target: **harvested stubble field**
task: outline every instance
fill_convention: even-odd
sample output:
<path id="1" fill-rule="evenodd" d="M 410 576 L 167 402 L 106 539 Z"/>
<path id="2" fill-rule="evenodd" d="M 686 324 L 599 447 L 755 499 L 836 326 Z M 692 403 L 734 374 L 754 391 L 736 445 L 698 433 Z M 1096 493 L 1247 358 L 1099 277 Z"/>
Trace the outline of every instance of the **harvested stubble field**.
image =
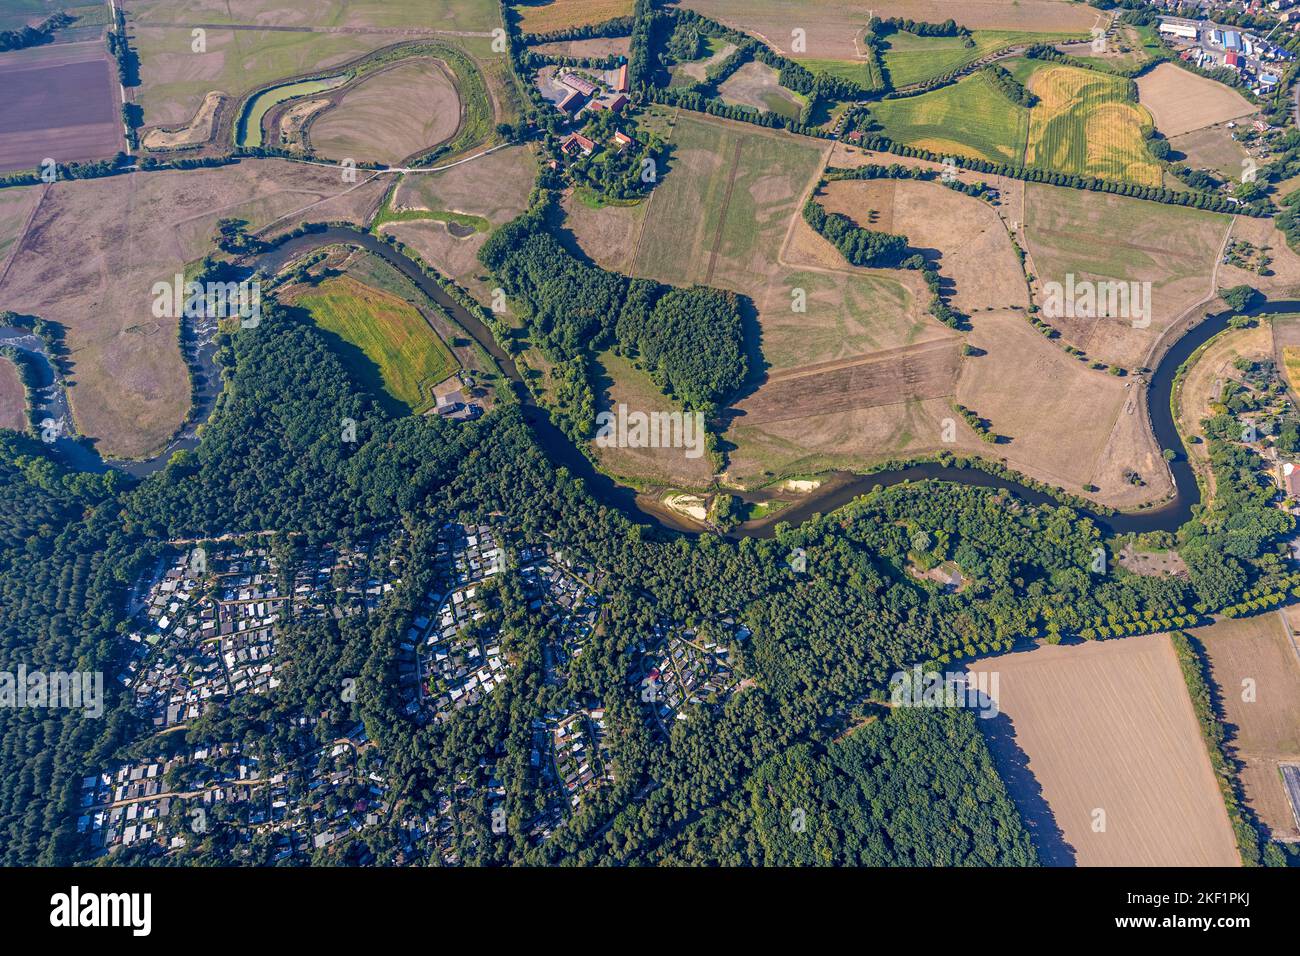
<path id="1" fill-rule="evenodd" d="M 1077 68 L 1053 65 L 1036 68 L 1028 78 L 1028 89 L 1040 99 L 1030 111 L 1030 128 L 1025 160 L 1028 164 L 1069 173 L 1160 186 L 1163 171 L 1147 149 L 1142 130 L 1151 126 L 1150 117 L 1142 107 L 1124 100 L 1127 80 Z"/>
<path id="2" fill-rule="evenodd" d="M 971 30 L 1023 31 L 1028 23 L 1043 33 L 1086 33 L 1099 19 L 1098 12 L 1089 7 L 1064 0 L 963 0 L 959 9 L 947 0 L 684 0 L 681 5 L 759 37 L 785 54 L 791 53 L 792 30 L 799 27 L 806 31 L 808 57 L 849 60 L 861 53 L 858 42 L 870 16 L 908 18 L 919 21 L 938 22 L 953 18 Z"/>
<path id="3" fill-rule="evenodd" d="M 318 286 L 297 296 L 295 304 L 309 311 L 318 325 L 352 345 L 353 349 L 341 348 L 340 353 L 357 380 L 379 395 L 385 391 L 412 412 L 421 413 L 435 405 L 433 387 L 453 373 L 457 366 L 449 351 L 415 307 L 397 297 L 363 284 L 349 274 L 327 279 Z"/>
<path id="4" fill-rule="evenodd" d="M 635 0 L 532 0 L 532 2 L 515 4 L 515 10 L 520 18 L 520 28 L 524 33 L 543 34 L 581 26 L 597 24 L 616 18 L 631 16 Z"/>
<path id="5" fill-rule="evenodd" d="M 41 197 L 44 187 L 38 186 L 24 186 L 20 187 L 10 187 L 0 190 L 0 281 L 3 281 L 6 265 L 17 241 L 26 227 L 27 222 Z"/>
<path id="6" fill-rule="evenodd" d="M 1163 63 L 1138 78 L 1139 102 L 1149 110 L 1159 131 L 1169 138 L 1231 120 L 1253 115 L 1258 109 L 1231 87 L 1192 73 L 1172 63 Z"/>
<path id="7" fill-rule="evenodd" d="M 1273 260 L 1268 267 L 1270 275 L 1261 275 L 1253 270 L 1247 270 L 1226 263 L 1220 264 L 1219 285 L 1225 288 L 1244 283 L 1256 288 L 1273 298 L 1294 299 L 1300 296 L 1300 255 L 1290 248 L 1286 238 L 1271 219 L 1244 217 L 1234 219 L 1231 238 L 1249 243 L 1256 248 L 1263 251 Z"/>
<path id="8" fill-rule="evenodd" d="M 990 421 L 994 432 L 1012 438 L 1011 443 L 982 447 L 982 454 L 1003 457 L 1017 470 L 1078 495 L 1088 483 L 1100 490 L 1087 496 L 1113 507 L 1128 508 L 1164 497 L 1171 489 L 1168 470 L 1146 426 L 1146 417 L 1136 400 L 1134 379 L 1121 379 L 1090 368 L 1070 356 L 1031 326 L 1020 311 L 973 314 L 969 343 L 986 353 L 965 359 L 956 390 L 956 400 Z M 1122 478 L 1127 468 L 1135 469 L 1148 484 L 1136 487 Z"/>
<path id="9" fill-rule="evenodd" d="M 246 160 L 236 165 L 211 169 L 139 173 L 103 179 L 56 183 L 49 187 L 0 287 L 0 296 L 8 308 L 40 316 L 64 326 L 72 367 L 69 396 L 78 431 L 97 440 L 100 453 L 118 457 L 142 457 L 160 449 L 184 419 L 190 401 L 190 384 L 177 342 L 177 319 L 152 315 L 154 282 L 167 281 L 208 252 L 216 219 L 228 216 L 244 218 L 255 228 L 279 217 L 282 231 L 302 221 L 299 212 L 311 207 L 311 220 L 365 222 L 385 187 L 377 180 L 344 187 L 335 170 L 272 160 Z"/>
<path id="10" fill-rule="evenodd" d="M 1210 677 L 1216 687 L 1229 734 L 1228 749 L 1243 765 L 1239 776 L 1248 805 L 1276 837 L 1297 840 L 1300 835 L 1280 777 L 1279 764 L 1300 762 L 1300 661 L 1289 637 L 1283 611 L 1243 619 L 1223 620 L 1194 634 L 1204 648 L 1210 663 Z"/>
<path id="11" fill-rule="evenodd" d="M 0 89 L 4 90 L 6 106 L 0 117 L 0 172 L 36 167 L 47 157 L 61 163 L 112 158 L 124 145 L 117 78 L 102 41 L 45 45 L 0 55 Z"/>
<path id="12" fill-rule="evenodd" d="M 318 116 L 310 125 L 308 136 L 317 153 L 326 157 L 376 161 L 392 165 L 440 144 L 455 135 L 461 121 L 461 108 L 454 76 L 443 62 L 432 58 L 419 58 L 400 62 L 366 75 L 355 85 L 342 92 L 334 106 Z"/>
<path id="13" fill-rule="evenodd" d="M 926 251 L 944 277 L 956 287 L 951 301 L 955 308 L 968 313 L 985 309 L 1028 308 L 1029 302 L 1021 265 L 1015 254 L 1007 228 L 989 202 L 956 192 L 940 183 L 911 180 L 838 180 L 830 183 L 819 200 L 828 211 L 842 213 L 865 228 L 905 235 L 911 248 Z"/>
<path id="14" fill-rule="evenodd" d="M 602 58 L 612 56 L 628 56 L 630 49 L 630 37 L 598 37 L 589 39 L 556 41 L 532 45 L 527 49 L 540 55 L 579 58 Z"/>
<path id="15" fill-rule="evenodd" d="M 460 237 L 449 231 L 449 221 L 457 215 L 479 217 L 495 228 L 523 213 L 535 174 L 535 160 L 526 146 L 514 146 L 437 173 L 407 174 L 398 186 L 392 203 L 397 218 L 381 217 L 381 230 L 394 236 L 411 247 L 427 263 L 452 278 L 486 304 L 490 302 L 491 290 L 484 268 L 476 258 L 489 233 L 474 231 Z M 484 183 L 493 183 L 492 189 L 483 188 Z"/>
<path id="16" fill-rule="evenodd" d="M 1023 161 L 1030 128 L 1029 110 L 1012 103 L 981 73 L 977 72 L 955 83 L 921 95 L 877 102 L 871 108 L 871 114 L 893 140 L 945 155 L 950 154 L 996 162 L 1019 163 Z"/>
<path id="17" fill-rule="evenodd" d="M 25 391 L 16 365 L 8 359 L 0 357 L 0 428 L 21 431 L 26 430 L 27 422 Z"/>
<path id="18" fill-rule="evenodd" d="M 980 722 L 1012 796 L 1031 825 L 1041 859 L 1050 865 L 1113 866 L 1240 866 L 1235 840 L 1170 640 L 1164 635 L 1064 646 L 1040 646 L 1031 651 L 982 661 L 969 669 L 974 672 L 997 672 L 1000 716 Z"/>
<path id="19" fill-rule="evenodd" d="M 1043 282 L 1065 283 L 1069 273 L 1077 280 L 1151 281 L 1152 322 L 1149 328 L 1135 328 L 1131 317 L 1083 318 L 1049 318 L 1068 342 L 1099 360 L 1131 369 L 1145 367 L 1161 333 L 1188 309 L 1212 295 L 1214 268 L 1231 220 L 1229 216 L 1102 193 L 1030 183 L 1026 185 L 1025 236 L 1036 278 L 1035 299 L 1043 306 Z"/>

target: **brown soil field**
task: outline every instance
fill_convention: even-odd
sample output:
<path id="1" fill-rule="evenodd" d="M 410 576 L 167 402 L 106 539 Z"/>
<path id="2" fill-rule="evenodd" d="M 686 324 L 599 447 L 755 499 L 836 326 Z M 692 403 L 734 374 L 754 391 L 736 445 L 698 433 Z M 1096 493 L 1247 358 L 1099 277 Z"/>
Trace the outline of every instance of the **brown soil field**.
<path id="1" fill-rule="evenodd" d="M 1153 366 L 1154 352 L 1162 346 L 1161 334 L 1199 303 L 1207 302 L 1216 289 L 1215 270 L 1230 222 L 1227 216 L 1108 194 L 1031 183 L 1026 186 L 1024 239 L 1035 281 L 1035 298 L 1041 308 L 1045 303 L 1044 284 L 1050 282 L 1065 284 L 1072 273 L 1076 281 L 1150 282 L 1151 324 L 1147 327 L 1135 326 L 1133 318 L 1114 316 L 1091 318 L 1063 316 L 1043 317 L 1061 332 L 1066 341 L 1099 360 L 1129 369 Z"/>
<path id="2" fill-rule="evenodd" d="M 282 147 L 304 152 L 307 148 L 306 130 L 312 119 L 320 112 L 333 105 L 333 100 L 328 98 L 296 100 L 287 101 L 268 110 L 264 121 L 267 131 L 266 142 L 277 142 Z"/>
<path id="3" fill-rule="evenodd" d="M 124 145 L 118 85 L 114 69 L 102 42 L 52 44 L 0 55 L 0 89 L 4 90 L 6 108 L 0 115 L 0 172 L 37 167 L 47 157 L 62 163 L 112 158 Z"/>
<path id="4" fill-rule="evenodd" d="M 796 28 L 806 29 L 807 49 L 799 55 L 828 59 L 854 59 L 861 51 L 856 44 L 870 16 L 907 18 L 937 23 L 953 17 L 968 29 L 1016 30 L 1035 29 L 1047 32 L 1088 31 L 1098 20 L 1098 12 L 1086 6 L 1055 0 L 963 0 L 959 8 L 946 0 L 683 0 L 681 5 L 756 36 L 783 53 L 791 53 L 792 31 Z"/>
<path id="5" fill-rule="evenodd" d="M 219 91 L 213 91 L 208 93 L 198 111 L 188 124 L 174 130 L 159 128 L 152 129 L 142 138 L 142 143 L 145 148 L 156 151 L 176 149 L 204 144 L 211 138 L 218 110 L 227 94 Z"/>
<path id="6" fill-rule="evenodd" d="M 16 366 L 9 360 L 0 358 L 0 428 L 18 431 L 25 431 L 28 423 L 26 408 L 26 395 Z"/>
<path id="7" fill-rule="evenodd" d="M 600 37 L 581 40 L 556 41 L 532 45 L 527 49 L 540 55 L 579 58 L 600 58 L 617 55 L 628 56 L 630 49 L 630 37 Z"/>
<path id="8" fill-rule="evenodd" d="M 846 180 L 831 182 L 820 200 L 828 211 L 846 215 L 863 227 L 906 235 L 911 248 L 923 250 L 935 261 L 943 277 L 954 283 L 953 306 L 967 313 L 989 309 L 1028 308 L 1029 302 L 1021 265 L 1014 252 L 1006 226 L 989 202 L 964 195 L 935 182 L 884 179 L 860 181 Z M 880 218 L 875 222 L 869 221 L 869 212 L 876 209 Z"/>
<path id="9" fill-rule="evenodd" d="M 495 228 L 524 213 L 535 176 L 535 161 L 527 147 L 518 146 L 501 150 L 473 161 L 436 173 L 406 174 L 398 186 L 394 199 L 394 209 L 463 213 L 484 218 Z M 489 235 L 485 232 L 475 232 L 463 237 L 454 236 L 443 221 L 413 219 L 386 223 L 380 228 L 408 245 L 431 266 L 452 278 L 485 304 L 490 303 L 492 285 L 487 282 L 487 272 L 477 260 L 477 253 Z M 484 190 L 483 183 L 493 183 L 493 188 Z"/>
<path id="10" fill-rule="evenodd" d="M 965 359 L 956 392 L 956 400 L 990 421 L 995 432 L 1013 439 L 1007 444 L 974 446 L 985 456 L 1004 457 L 1010 466 L 1078 495 L 1086 483 L 1101 489 L 1087 496 L 1120 509 L 1163 498 L 1172 491 L 1168 469 L 1146 427 L 1145 416 L 1134 399 L 1137 383 L 1091 369 L 1064 352 L 1031 326 L 1020 312 L 979 313 L 973 317 L 969 343 L 988 354 Z M 1123 469 L 1134 468 L 1148 484 L 1143 488 L 1123 481 Z"/>
<path id="11" fill-rule="evenodd" d="M 316 116 L 306 134 L 318 154 L 327 157 L 374 161 L 393 165 L 442 143 L 456 133 L 461 121 L 461 107 L 453 76 L 445 64 L 432 58 L 400 62 L 367 75 L 337 98 L 337 105 Z"/>
<path id="12" fill-rule="evenodd" d="M 1224 124 L 1216 124 L 1170 138 L 1169 142 L 1172 149 L 1184 155 L 1185 159 L 1180 161 L 1195 169 L 1210 169 L 1218 172 L 1231 181 L 1239 180 L 1243 170 L 1242 162 L 1250 156 L 1242 145 L 1232 138 L 1233 131 Z"/>
<path id="13" fill-rule="evenodd" d="M 1228 728 L 1228 748 L 1232 756 L 1243 763 L 1240 778 L 1248 804 L 1279 839 L 1298 840 L 1300 836 L 1280 777 L 1279 762 L 1300 762 L 1300 657 L 1288 633 L 1288 623 L 1281 611 L 1238 620 L 1223 620 L 1194 633 L 1209 657 L 1211 678 L 1218 689 L 1224 720 Z"/>
<path id="14" fill-rule="evenodd" d="M 1233 866 L 1241 864 L 1231 828 L 1170 640 L 1165 634 L 1068 646 L 1041 646 L 1030 651 L 987 659 L 969 668 L 974 672 L 997 672 L 999 716 L 979 722 L 989 738 L 995 761 L 1012 795 L 1032 829 L 1041 860 L 1048 865 L 1112 866 Z"/>
<path id="15" fill-rule="evenodd" d="M 634 0 L 535 0 L 529 3 L 516 3 L 515 8 L 520 17 L 520 29 L 525 33 L 541 34 L 563 30 L 574 27 L 601 23 L 615 18 L 629 16 L 633 13 Z"/>
<path id="16" fill-rule="evenodd" d="M 10 307 L 63 325 L 72 363 L 69 396 L 78 431 L 95 439 L 102 454 L 121 457 L 142 457 L 162 447 L 181 423 L 189 406 L 190 385 L 177 343 L 176 319 L 152 316 L 154 282 L 167 281 L 209 250 L 215 220 L 229 215 L 246 219 L 256 228 L 279 216 L 283 231 L 304 220 L 365 222 L 384 187 L 379 179 L 356 187 L 341 184 L 336 170 L 272 160 L 246 160 L 236 165 L 211 169 L 139 173 L 111 178 L 57 183 L 49 187 L 0 288 L 0 298 Z"/>
<path id="17" fill-rule="evenodd" d="M 881 352 L 852 359 L 821 363 L 769 375 L 758 393 L 741 401 L 734 409 L 748 427 L 880 406 L 951 396 L 960 362 L 960 347 L 956 340 L 943 340 Z"/>
<path id="18" fill-rule="evenodd" d="M 1150 111 L 1158 130 L 1169 138 L 1229 120 L 1254 114 L 1257 110 L 1251 103 L 1230 87 L 1192 73 L 1171 63 L 1162 63 L 1138 79 L 1139 102 Z"/>
<path id="19" fill-rule="evenodd" d="M 683 488 L 698 489 L 708 488 L 713 479 L 713 465 L 707 452 L 695 458 L 688 458 L 683 448 L 662 448 L 600 447 L 593 441 L 589 446 L 604 470 L 615 475 L 630 475 L 660 483 Z M 665 396 L 648 376 L 625 359 L 609 351 L 598 356 L 593 369 L 593 378 L 597 391 L 596 412 L 615 411 L 618 404 L 626 404 L 628 412 L 673 412 L 682 410 Z"/>

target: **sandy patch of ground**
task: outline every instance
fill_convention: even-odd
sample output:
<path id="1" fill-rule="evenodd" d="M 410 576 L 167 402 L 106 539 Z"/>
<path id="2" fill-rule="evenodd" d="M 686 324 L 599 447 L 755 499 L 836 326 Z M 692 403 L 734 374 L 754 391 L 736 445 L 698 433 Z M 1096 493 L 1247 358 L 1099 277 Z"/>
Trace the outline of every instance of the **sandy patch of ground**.
<path id="1" fill-rule="evenodd" d="M 161 128 L 153 129 L 146 133 L 142 140 L 143 146 L 148 149 L 157 151 L 176 149 L 200 145 L 207 142 L 213 134 L 213 127 L 217 112 L 226 94 L 219 91 L 213 91 L 208 93 L 195 116 L 186 126 L 173 130 Z"/>
<path id="2" fill-rule="evenodd" d="M 0 358 L 0 428 L 10 429 L 16 431 L 25 431 L 28 423 L 26 408 L 26 395 L 16 365 L 7 359 Z"/>

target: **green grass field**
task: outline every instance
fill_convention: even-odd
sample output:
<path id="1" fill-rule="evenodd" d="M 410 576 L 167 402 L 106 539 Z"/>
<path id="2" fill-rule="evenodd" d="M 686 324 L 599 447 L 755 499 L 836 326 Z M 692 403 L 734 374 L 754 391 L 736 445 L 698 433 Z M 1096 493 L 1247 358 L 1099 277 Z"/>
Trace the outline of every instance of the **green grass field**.
<path id="1" fill-rule="evenodd" d="M 1060 33 L 1052 34 L 1021 31 L 978 30 L 971 34 L 974 46 L 967 47 L 961 37 L 919 37 L 903 32 L 896 33 L 887 38 L 884 59 L 892 85 L 897 88 L 923 82 L 950 72 L 996 51 L 1021 44 L 1054 43 L 1069 39 L 1078 39 L 1087 35 Z"/>
<path id="2" fill-rule="evenodd" d="M 981 73 L 976 73 L 953 84 L 918 96 L 882 101 L 872 106 L 871 113 L 887 135 L 901 142 L 943 154 L 953 154 L 996 162 L 1023 162 L 1029 129 L 1029 111 L 1012 103 Z"/>
<path id="3" fill-rule="evenodd" d="M 880 89 L 883 85 L 883 80 L 873 62 L 864 59 L 854 61 L 800 57 L 796 60 L 805 68 L 818 75 L 826 75 L 850 81 L 870 90 Z"/>
<path id="4" fill-rule="evenodd" d="M 344 359 L 363 385 L 382 390 L 417 414 L 434 406 L 433 386 L 450 376 L 458 366 L 450 352 L 415 307 L 388 293 L 379 291 L 344 275 L 327 279 L 309 293 L 299 296 L 295 304 L 308 310 L 320 327 L 335 334 L 352 348 L 342 349 Z"/>

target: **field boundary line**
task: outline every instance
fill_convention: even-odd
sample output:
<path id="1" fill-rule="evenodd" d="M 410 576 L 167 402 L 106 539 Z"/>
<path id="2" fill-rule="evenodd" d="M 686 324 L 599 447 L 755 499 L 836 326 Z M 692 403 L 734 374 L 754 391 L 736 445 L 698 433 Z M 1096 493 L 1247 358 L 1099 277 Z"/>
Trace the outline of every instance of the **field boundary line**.
<path id="1" fill-rule="evenodd" d="M 0 288 L 3 286 L 12 265 L 24 244 L 33 222 L 42 204 L 51 184 L 44 184 L 27 218 L 6 259 L 0 272 Z"/>
<path id="2" fill-rule="evenodd" d="M 723 234 L 736 179 L 738 174 L 743 143 L 743 139 L 738 138 L 735 143 L 727 185 L 715 232 L 714 238 L 709 255 L 709 264 L 702 284 L 706 286 L 710 285 L 715 271 Z"/>
<path id="3" fill-rule="evenodd" d="M 1300 664 L 1300 644 L 1298 644 L 1294 633 L 1287 619 L 1283 610 L 1280 609 L 1276 612 L 1281 620 L 1291 648 L 1297 659 Z"/>

